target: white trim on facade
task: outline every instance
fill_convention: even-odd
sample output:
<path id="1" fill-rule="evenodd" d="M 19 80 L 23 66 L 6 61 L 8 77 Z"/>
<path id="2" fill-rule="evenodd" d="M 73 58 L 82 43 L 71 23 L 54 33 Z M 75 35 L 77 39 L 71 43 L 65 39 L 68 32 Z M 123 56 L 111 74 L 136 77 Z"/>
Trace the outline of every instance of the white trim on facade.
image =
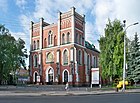
<path id="1" fill-rule="evenodd" d="M 58 38 L 57 41 L 58 39 L 57 43 L 59 44 L 56 45 L 60 46 L 60 22 L 61 12 L 58 12 Z"/>
<path id="2" fill-rule="evenodd" d="M 56 58 L 57 56 L 56 62 L 59 63 L 60 61 L 59 62 L 60 58 L 60 52 L 61 51 L 57 50 L 57 54 Z"/>
<path id="3" fill-rule="evenodd" d="M 70 61 L 74 61 L 74 48 L 71 48 L 70 51 Z"/>
<path id="4" fill-rule="evenodd" d="M 45 19 L 41 18 L 40 19 L 40 51 L 42 48 L 42 41 L 43 29 L 43 20 Z"/>
<path id="5" fill-rule="evenodd" d="M 71 9 L 72 17 L 71 15 L 72 25 L 72 42 L 74 42 L 75 29 L 75 14 L 74 16 L 75 12 L 75 8 L 73 6 Z"/>
<path id="6" fill-rule="evenodd" d="M 63 29 L 60 30 L 61 32 L 69 30 L 71 30 L 71 27 Z"/>

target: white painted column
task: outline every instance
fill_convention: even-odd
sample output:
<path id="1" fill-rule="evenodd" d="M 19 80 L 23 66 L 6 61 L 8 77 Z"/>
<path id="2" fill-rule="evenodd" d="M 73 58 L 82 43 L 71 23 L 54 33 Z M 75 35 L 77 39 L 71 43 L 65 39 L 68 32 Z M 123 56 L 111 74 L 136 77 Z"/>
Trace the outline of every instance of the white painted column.
<path id="1" fill-rule="evenodd" d="M 42 45 L 43 33 L 43 20 L 45 19 L 41 18 L 40 19 L 40 42 L 39 40 L 40 44 L 40 51 L 42 49 Z"/>
<path id="2" fill-rule="evenodd" d="M 40 67 L 39 70 L 40 68 L 40 73 L 38 74 L 42 75 L 42 51 L 41 51 L 43 47 L 42 45 L 43 33 L 43 23 L 44 19 L 42 18 L 40 18 L 40 42 L 39 40 L 40 46 L 39 59 L 39 63 Z"/>
<path id="3" fill-rule="evenodd" d="M 74 48 L 74 56 L 75 68 L 76 80 L 76 82 L 80 82 L 79 81 L 78 69 L 77 58 L 76 60 L 77 54 L 77 52 L 75 51 L 77 51 L 75 47 Z"/>
<path id="4" fill-rule="evenodd" d="M 75 15 L 74 17 L 75 13 L 75 8 L 73 6 L 71 9 L 72 17 L 71 15 L 72 23 L 72 41 L 70 42 L 74 43 L 74 39 L 75 31 Z"/>
<path id="5" fill-rule="evenodd" d="M 84 51 L 84 55 L 85 59 L 84 57 L 85 63 L 85 70 L 86 78 L 86 82 L 90 81 L 89 80 L 89 78 L 87 66 L 87 55 L 86 51 Z"/>
<path id="6" fill-rule="evenodd" d="M 61 21 L 60 23 L 61 17 L 61 12 L 59 10 L 58 15 L 58 36 L 57 41 L 57 45 L 60 46 L 60 25 Z"/>
<path id="7" fill-rule="evenodd" d="M 59 59 L 60 55 L 60 51 L 58 49 L 57 54 L 57 58 L 56 62 L 59 63 L 60 62 Z"/>
<path id="8" fill-rule="evenodd" d="M 74 49 L 72 47 L 70 50 L 70 61 L 74 61 Z"/>

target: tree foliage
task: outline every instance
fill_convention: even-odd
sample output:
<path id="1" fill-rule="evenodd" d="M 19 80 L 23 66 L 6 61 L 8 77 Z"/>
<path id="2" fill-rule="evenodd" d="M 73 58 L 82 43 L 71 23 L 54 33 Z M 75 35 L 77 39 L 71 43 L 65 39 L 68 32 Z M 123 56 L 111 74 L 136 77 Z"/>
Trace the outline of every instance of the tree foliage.
<path id="1" fill-rule="evenodd" d="M 112 80 L 114 78 L 123 76 L 122 75 L 123 61 L 123 57 L 124 37 L 123 26 L 119 20 L 114 20 L 112 23 L 109 19 L 108 24 L 106 24 L 106 27 L 104 31 L 105 31 L 105 36 L 100 37 L 99 43 L 100 47 L 100 52 L 101 50 L 100 57 L 100 65 L 102 69 L 102 76 L 104 79 L 108 79 Z"/>
<path id="2" fill-rule="evenodd" d="M 127 78 L 132 81 L 133 80 L 136 84 L 139 80 L 140 82 L 140 46 L 138 37 L 137 33 L 136 33 L 133 41 L 131 41 L 129 49 L 128 60 L 128 67 L 127 74 Z"/>
<path id="3" fill-rule="evenodd" d="M 25 42 L 21 39 L 20 38 L 17 40 L 12 36 L 11 35 L 8 29 L 5 28 L 4 25 L 0 25 L 0 45 L 1 43 L 0 48 L 0 83 L 5 80 L 8 80 L 8 77 L 10 73 L 14 73 L 12 74 L 15 75 L 16 68 L 17 69 L 21 67 L 21 65 L 25 67 L 25 63 L 24 61 L 27 57 L 27 50 L 25 48 Z"/>

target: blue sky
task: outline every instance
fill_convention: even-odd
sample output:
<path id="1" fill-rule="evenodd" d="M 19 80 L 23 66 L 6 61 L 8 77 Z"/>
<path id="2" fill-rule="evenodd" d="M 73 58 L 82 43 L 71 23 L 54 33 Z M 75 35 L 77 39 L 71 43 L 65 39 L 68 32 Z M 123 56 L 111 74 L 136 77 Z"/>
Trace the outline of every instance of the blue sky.
<path id="1" fill-rule="evenodd" d="M 29 34 L 29 25 L 31 20 L 37 22 L 40 20 L 38 19 L 42 17 L 46 20 L 45 21 L 50 23 L 57 22 L 57 12 L 59 11 L 64 12 L 68 11 L 71 7 L 75 7 L 77 12 L 81 14 L 85 14 L 86 16 L 86 40 L 90 41 L 92 43 L 99 49 L 98 41 L 97 41 L 101 35 L 104 35 L 104 29 L 108 19 L 109 17 L 112 21 L 116 18 L 122 21 L 125 19 L 127 21 L 126 24 L 127 25 L 131 24 L 135 22 L 140 22 L 140 0 L 0 0 L 0 24 L 5 24 L 5 28 L 6 26 L 16 38 L 21 38 L 25 40 L 27 49 L 29 50 L 30 37 Z M 127 32 L 127 36 L 130 38 L 133 38 L 133 34 L 137 31 L 140 36 L 140 25 L 137 25 L 137 26 L 129 28 Z"/>

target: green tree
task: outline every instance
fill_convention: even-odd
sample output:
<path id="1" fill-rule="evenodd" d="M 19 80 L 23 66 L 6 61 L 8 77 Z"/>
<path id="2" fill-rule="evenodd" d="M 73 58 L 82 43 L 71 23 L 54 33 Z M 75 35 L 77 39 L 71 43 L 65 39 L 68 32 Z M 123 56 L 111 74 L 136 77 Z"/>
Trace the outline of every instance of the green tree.
<path id="1" fill-rule="evenodd" d="M 114 79 L 118 77 L 121 77 L 122 76 L 123 60 L 123 50 L 124 44 L 123 46 L 124 38 L 123 25 L 121 24 L 119 20 L 118 21 L 117 19 L 112 22 L 109 20 L 107 25 L 106 23 L 105 33 L 105 36 L 102 36 L 99 41 L 100 49 L 101 53 L 100 54 L 100 65 L 102 69 L 102 77 L 105 79 L 110 79 L 111 83 L 113 78 Z"/>
<path id="2" fill-rule="evenodd" d="M 136 33 L 133 41 L 131 42 L 129 56 L 128 54 L 128 58 L 129 62 L 128 60 L 128 66 L 127 75 L 128 79 L 132 81 L 132 80 L 136 83 L 140 81 L 140 46 L 138 37 L 137 33 Z"/>
<path id="3" fill-rule="evenodd" d="M 135 48 L 136 50 L 135 46 L 136 46 L 135 40 L 131 41 L 130 42 L 130 43 L 128 51 L 128 56 L 127 54 L 128 60 L 128 64 L 127 75 L 127 79 L 132 82 L 134 81 L 133 78 L 134 78 L 134 74 L 133 74 L 136 67 L 136 61 L 135 63 L 136 59 Z"/>
<path id="4" fill-rule="evenodd" d="M 24 61 L 27 57 L 27 49 L 26 51 L 24 44 L 25 46 L 25 42 L 21 39 L 20 38 L 17 40 L 12 36 L 11 35 L 8 29 L 7 29 L 2 25 L 0 25 L 0 45 L 1 43 L 0 50 L 0 58 L 1 56 L 0 61 L 0 85 L 2 81 L 4 81 L 8 80 L 9 75 L 11 72 L 14 78 L 15 81 L 15 75 L 16 69 L 20 68 L 21 66 L 21 65 L 25 67 L 25 65 Z"/>

